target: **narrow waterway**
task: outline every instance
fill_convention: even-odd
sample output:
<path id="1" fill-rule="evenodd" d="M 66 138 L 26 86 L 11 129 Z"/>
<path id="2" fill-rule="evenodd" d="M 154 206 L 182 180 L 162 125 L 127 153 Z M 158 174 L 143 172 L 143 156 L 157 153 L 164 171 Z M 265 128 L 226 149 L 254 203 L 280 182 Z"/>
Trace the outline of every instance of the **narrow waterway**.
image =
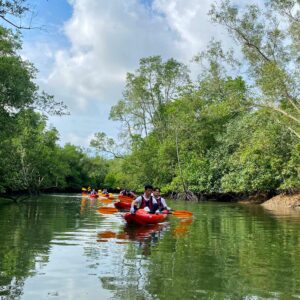
<path id="1" fill-rule="evenodd" d="M 110 214 L 99 214 L 96 209 L 100 206 L 112 205 L 74 195 L 51 195 L 29 200 L 22 204 L 0 203 L 0 299 L 22 299 L 31 300 L 54 299 L 217 299 L 300 299 L 300 215 L 272 214 L 257 206 L 248 206 L 226 203 L 203 203 L 167 202 L 172 208 L 190 210 L 195 214 L 191 219 L 180 219 L 169 215 L 167 222 L 154 226 L 135 228 L 127 228 L 120 213 Z"/>

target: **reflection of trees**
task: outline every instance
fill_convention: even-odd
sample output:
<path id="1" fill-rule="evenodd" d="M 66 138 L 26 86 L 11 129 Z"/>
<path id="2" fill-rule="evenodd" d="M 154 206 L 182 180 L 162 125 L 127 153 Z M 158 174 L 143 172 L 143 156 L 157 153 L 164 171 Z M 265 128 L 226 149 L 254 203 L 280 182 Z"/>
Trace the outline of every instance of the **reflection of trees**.
<path id="1" fill-rule="evenodd" d="M 298 250 L 300 245 L 300 239 L 296 223 L 293 229 L 288 222 L 281 222 L 268 216 L 259 208 L 253 208 L 234 206 L 218 206 L 213 204 L 201 207 L 204 209 L 203 216 L 192 223 L 185 235 L 174 234 L 175 230 L 168 232 L 158 245 L 156 251 L 152 252 L 147 272 L 146 287 L 150 294 L 157 294 L 159 299 L 191 299 L 199 297 L 207 299 L 216 298 L 220 299 L 229 298 L 240 299 L 244 296 L 253 295 L 260 297 L 271 297 L 271 291 L 280 293 L 290 299 L 298 292 L 297 283 L 300 279 L 300 263 Z"/>
<path id="2" fill-rule="evenodd" d="M 29 202 L 25 204 L 18 205 L 14 204 L 0 204 L 0 299 L 2 295 L 6 299 L 18 299 L 22 293 L 24 283 L 27 277 L 36 273 L 37 265 L 42 266 L 48 262 L 50 242 L 55 232 L 62 232 L 67 230 L 67 228 L 75 228 L 77 219 L 73 217 L 79 209 L 79 206 L 70 205 L 64 201 L 55 202 L 53 197 L 50 198 L 44 197 L 42 201 L 36 202 Z"/>
<path id="3" fill-rule="evenodd" d="M 84 249 L 88 265 L 99 276 L 102 287 L 112 292 L 115 299 L 190 299 L 194 298 L 213 299 L 240 299 L 246 296 L 255 295 L 259 298 L 279 298 L 283 295 L 290 299 L 297 294 L 298 288 L 297 284 L 300 280 L 300 255 L 298 251 L 300 244 L 298 229 L 299 223 L 292 220 L 274 217 L 258 207 L 246 207 L 234 205 L 219 205 L 211 203 L 194 206 L 195 216 L 193 220 L 178 220 L 171 216 L 169 225 L 162 228 L 158 225 L 145 228 L 124 228 L 117 216 L 102 216 L 95 213 L 96 201 L 82 201 L 80 211 L 80 203 L 71 198 L 58 199 L 45 197 L 42 201 L 16 205 L 12 204 L 0 206 L 0 298 L 11 299 L 18 299 L 22 293 L 25 279 L 38 271 L 38 267 L 47 264 L 49 257 L 50 242 L 65 242 L 65 240 L 54 240 L 56 233 L 69 232 L 75 229 L 83 229 Z M 107 239 L 108 243 L 97 243 L 97 235 L 86 235 L 85 229 L 92 230 L 99 228 L 98 237 Z M 277 292 L 277 296 L 269 292 Z"/>

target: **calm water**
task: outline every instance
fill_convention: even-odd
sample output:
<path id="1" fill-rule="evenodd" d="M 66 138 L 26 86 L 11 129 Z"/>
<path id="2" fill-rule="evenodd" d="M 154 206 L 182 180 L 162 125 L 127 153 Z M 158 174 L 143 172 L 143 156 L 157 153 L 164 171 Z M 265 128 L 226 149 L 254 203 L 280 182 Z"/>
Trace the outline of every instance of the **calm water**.
<path id="1" fill-rule="evenodd" d="M 30 300 L 53 299 L 219 299 L 300 299 L 300 215 L 271 214 L 259 207 L 252 207 L 235 204 L 205 203 L 201 204 L 168 202 L 174 209 L 186 209 L 194 212 L 193 219 L 180 220 L 171 215 L 165 224 L 143 228 L 127 228 L 119 213 L 111 215 L 101 215 L 95 209 L 103 204 L 96 200 L 83 199 L 77 196 L 56 196 L 40 197 L 19 205 L 11 204 L 0 204 L 0 299 L 26 299 Z"/>

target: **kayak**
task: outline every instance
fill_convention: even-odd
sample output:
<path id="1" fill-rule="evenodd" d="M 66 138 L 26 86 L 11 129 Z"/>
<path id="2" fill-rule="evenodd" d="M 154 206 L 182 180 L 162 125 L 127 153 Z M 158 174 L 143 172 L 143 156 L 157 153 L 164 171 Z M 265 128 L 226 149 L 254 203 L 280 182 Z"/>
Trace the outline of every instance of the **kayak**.
<path id="1" fill-rule="evenodd" d="M 114 199 L 114 195 L 110 193 L 107 195 L 108 194 L 104 194 L 100 193 L 99 196 L 104 198 L 113 199 Z"/>
<path id="2" fill-rule="evenodd" d="M 119 202 L 115 202 L 114 205 L 117 209 L 129 210 L 131 206 L 131 202 L 125 202 L 117 201 Z"/>
<path id="3" fill-rule="evenodd" d="M 142 209 L 138 209 L 135 214 L 127 213 L 124 214 L 124 218 L 128 224 L 146 225 L 151 224 L 155 224 L 160 223 L 165 221 L 167 217 L 167 214 L 164 213 L 160 214 L 151 214 Z"/>

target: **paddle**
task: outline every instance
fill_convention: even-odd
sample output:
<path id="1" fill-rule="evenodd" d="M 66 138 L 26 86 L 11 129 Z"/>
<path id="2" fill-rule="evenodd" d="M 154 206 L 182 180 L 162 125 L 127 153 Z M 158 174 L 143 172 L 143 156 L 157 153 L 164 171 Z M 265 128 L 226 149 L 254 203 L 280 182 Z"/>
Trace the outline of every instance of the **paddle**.
<path id="1" fill-rule="evenodd" d="M 176 211 L 170 211 L 169 214 L 171 214 L 176 217 L 181 218 L 188 218 L 193 216 L 193 213 L 189 211 L 183 210 L 178 210 Z"/>

